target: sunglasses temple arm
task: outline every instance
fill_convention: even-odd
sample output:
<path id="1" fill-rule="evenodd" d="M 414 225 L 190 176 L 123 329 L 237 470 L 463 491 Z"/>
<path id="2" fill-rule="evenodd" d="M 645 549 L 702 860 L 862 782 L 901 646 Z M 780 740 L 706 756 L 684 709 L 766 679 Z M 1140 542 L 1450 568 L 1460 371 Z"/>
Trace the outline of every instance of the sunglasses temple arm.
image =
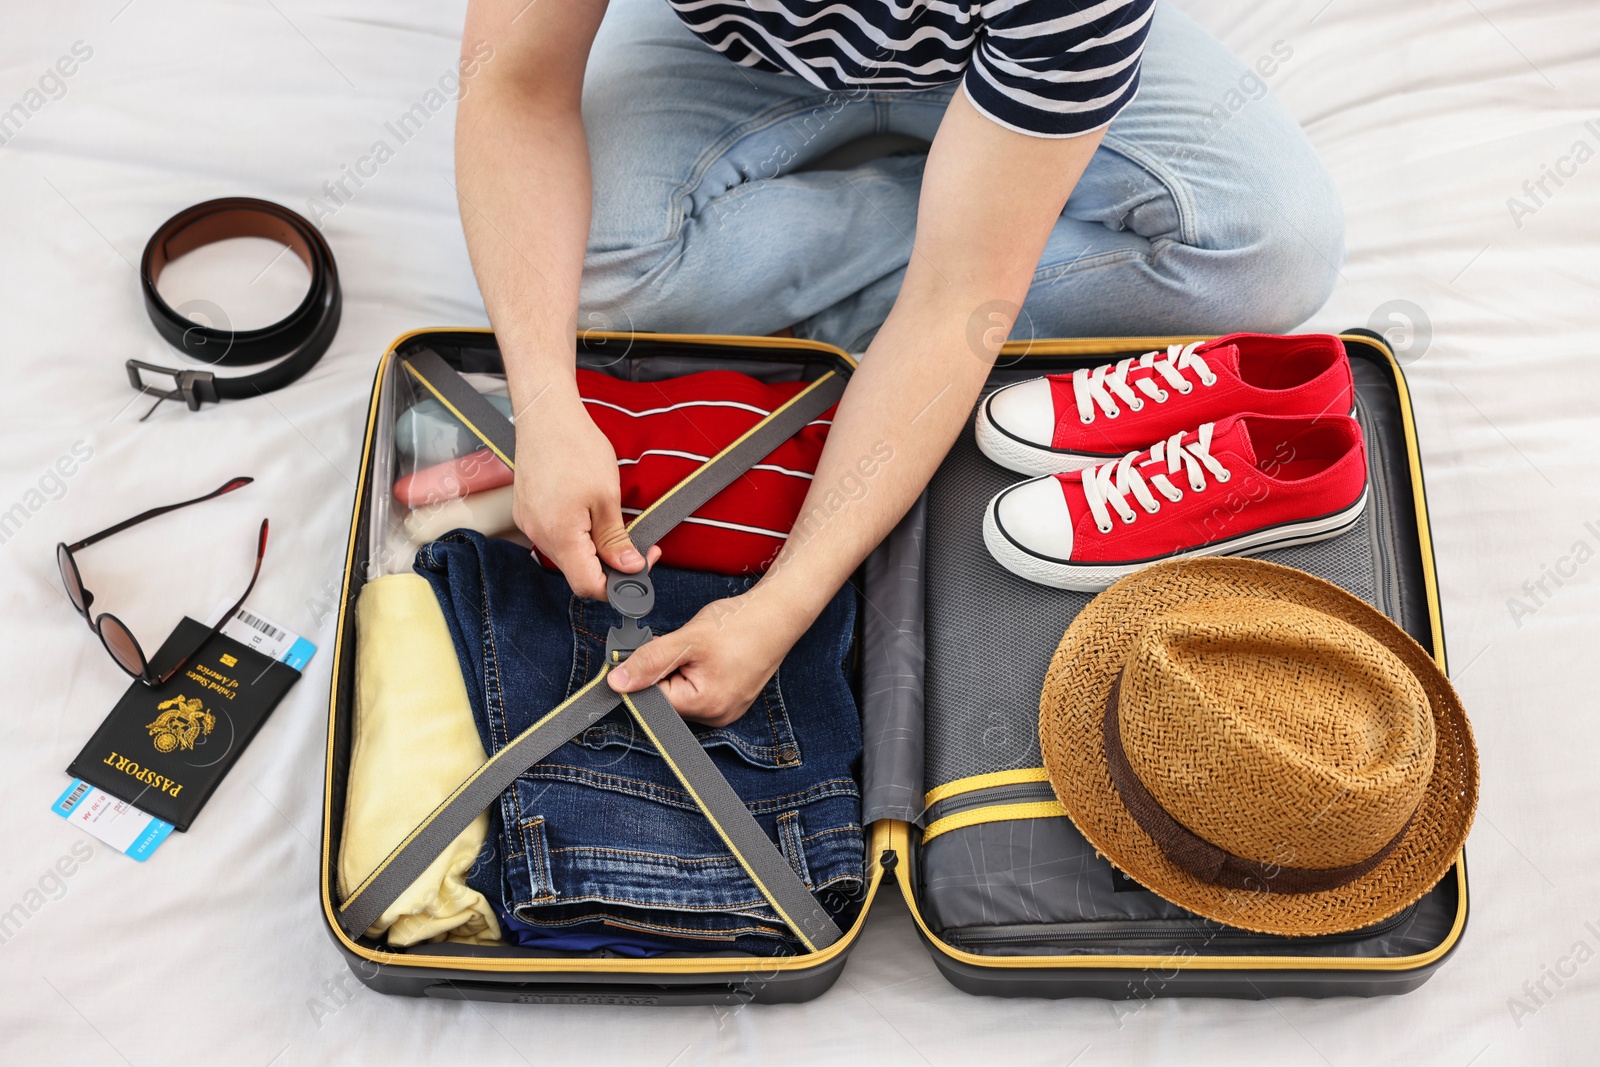
<path id="1" fill-rule="evenodd" d="M 241 476 L 233 478 L 216 490 L 201 496 L 181 502 L 151 509 L 92 535 L 68 547 L 68 552 L 74 552 L 87 547 L 105 538 L 132 527 L 147 520 L 227 493 L 251 483 L 254 478 Z"/>
<path id="2" fill-rule="evenodd" d="M 268 538 L 269 522 L 264 519 L 260 528 L 257 554 L 253 573 L 247 588 L 234 604 L 223 613 L 202 641 L 197 644 L 193 650 L 154 681 L 156 686 L 163 685 L 172 677 L 187 666 L 194 656 L 212 640 L 229 620 L 233 618 L 252 592 L 260 571 Z"/>

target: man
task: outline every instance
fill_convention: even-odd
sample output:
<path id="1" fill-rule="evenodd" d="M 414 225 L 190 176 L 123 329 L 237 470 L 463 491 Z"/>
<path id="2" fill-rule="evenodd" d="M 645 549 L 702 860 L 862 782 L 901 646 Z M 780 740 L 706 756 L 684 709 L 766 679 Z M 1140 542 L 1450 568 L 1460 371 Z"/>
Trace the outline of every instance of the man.
<path id="1" fill-rule="evenodd" d="M 1294 54 L 1285 42 L 1247 69 L 1178 10 L 1137 0 L 684 0 L 471 0 L 463 52 L 486 40 L 494 49 L 459 106 L 457 145 L 459 204 L 477 278 L 503 352 L 518 423 L 515 522 L 584 597 L 604 598 L 603 562 L 630 573 L 646 565 L 624 532 L 615 453 L 585 413 L 574 384 L 574 335 L 580 310 L 632 329 L 764 334 L 784 329 L 866 353 L 838 409 L 805 511 L 852 474 L 860 457 L 890 453 L 867 492 L 804 541 L 793 537 L 760 583 L 642 648 L 608 677 L 618 691 L 657 683 L 684 717 L 720 726 L 739 717 L 828 600 L 919 495 L 964 424 L 998 350 L 1016 321 L 1033 336 L 1279 331 L 1295 326 L 1324 302 L 1343 256 L 1341 213 L 1329 182 L 1300 131 L 1263 82 Z M 872 133 L 900 133 L 932 142 L 927 154 L 897 154 L 848 170 L 804 170 L 833 148 Z"/>

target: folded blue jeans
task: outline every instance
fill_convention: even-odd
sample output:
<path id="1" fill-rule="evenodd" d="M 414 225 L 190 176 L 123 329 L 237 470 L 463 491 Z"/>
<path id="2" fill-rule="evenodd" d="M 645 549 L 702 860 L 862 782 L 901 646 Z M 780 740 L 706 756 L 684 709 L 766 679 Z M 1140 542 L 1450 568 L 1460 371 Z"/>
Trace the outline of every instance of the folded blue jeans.
<path id="1" fill-rule="evenodd" d="M 607 935 L 631 946 L 652 938 L 666 949 L 793 954 L 800 946 L 625 709 L 620 706 L 522 774 L 491 811 L 491 830 L 468 881 L 515 921 L 507 932 L 526 942 L 605 947 Z M 717 729 L 691 724 L 708 754 L 797 873 L 836 919 L 852 912 L 865 881 L 859 776 L 862 744 L 859 714 L 847 675 L 855 622 L 854 595 L 846 586 L 794 647 L 749 710 L 734 723 Z M 575 596 L 562 576 L 539 565 L 523 547 L 460 529 L 421 548 L 414 568 L 433 584 L 455 643 L 484 749 L 493 754 L 596 675 L 603 665 L 606 631 L 622 619 L 609 605 Z M 657 600 L 646 621 L 658 634 L 679 627 L 714 600 L 741 594 L 755 580 L 659 567 L 651 572 Z"/>

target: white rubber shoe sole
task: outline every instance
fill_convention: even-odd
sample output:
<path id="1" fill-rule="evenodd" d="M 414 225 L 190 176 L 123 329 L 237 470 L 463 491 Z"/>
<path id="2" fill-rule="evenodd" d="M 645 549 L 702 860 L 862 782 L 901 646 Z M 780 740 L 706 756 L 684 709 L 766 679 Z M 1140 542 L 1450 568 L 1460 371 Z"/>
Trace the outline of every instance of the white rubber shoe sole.
<path id="1" fill-rule="evenodd" d="M 1312 520 L 1266 528 L 1178 553 L 1132 563 L 1069 563 L 1034 554 L 1018 546 L 999 529 L 996 517 L 996 502 L 1008 489 L 992 498 L 984 514 L 983 531 L 985 544 L 992 557 L 1008 571 L 1034 583 L 1054 588 L 1085 592 L 1099 592 L 1123 577 L 1153 564 L 1168 560 L 1220 555 L 1247 555 L 1324 540 L 1342 534 L 1359 520 L 1367 504 L 1367 489 L 1355 504 L 1342 511 Z"/>
<path id="2" fill-rule="evenodd" d="M 1121 454 L 1101 455 L 1063 451 L 1037 445 L 1020 439 L 1000 429 L 990 418 L 989 406 L 997 391 L 985 399 L 979 410 L 974 426 L 975 440 L 981 452 L 998 465 L 1017 472 L 1037 476 L 1076 470 L 1122 458 Z"/>

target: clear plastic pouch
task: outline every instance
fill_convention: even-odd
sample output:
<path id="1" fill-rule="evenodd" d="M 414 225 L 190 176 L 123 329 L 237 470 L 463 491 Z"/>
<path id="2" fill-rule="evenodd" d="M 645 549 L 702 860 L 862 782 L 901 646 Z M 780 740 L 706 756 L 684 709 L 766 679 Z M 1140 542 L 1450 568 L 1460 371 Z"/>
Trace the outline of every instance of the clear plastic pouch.
<path id="1" fill-rule="evenodd" d="M 383 382 L 374 433 L 373 474 L 370 489 L 371 521 L 367 579 L 410 570 L 418 548 L 452 529 L 463 528 L 522 541 L 511 520 L 511 473 L 448 410 L 393 361 Z M 502 375 L 471 373 L 463 377 L 509 417 L 510 403 L 506 381 Z"/>

